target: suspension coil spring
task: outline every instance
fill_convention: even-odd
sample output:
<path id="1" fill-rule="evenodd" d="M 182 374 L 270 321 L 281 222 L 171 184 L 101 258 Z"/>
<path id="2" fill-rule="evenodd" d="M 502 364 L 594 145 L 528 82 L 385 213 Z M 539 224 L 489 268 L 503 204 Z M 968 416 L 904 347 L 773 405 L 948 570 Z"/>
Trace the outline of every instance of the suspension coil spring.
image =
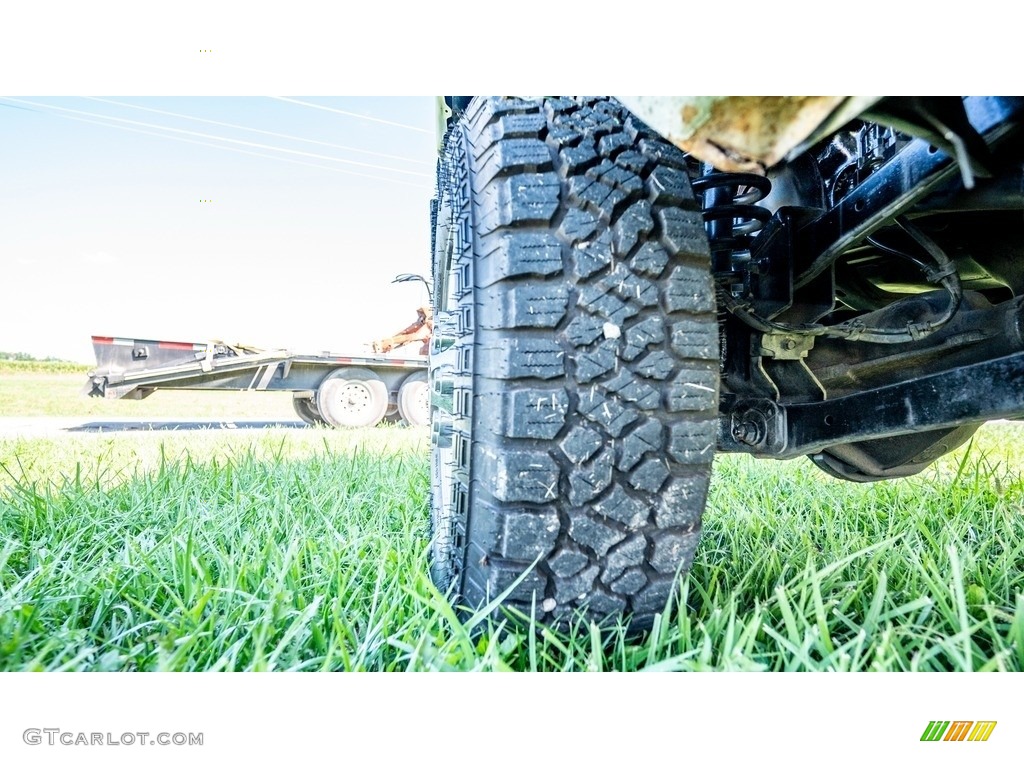
<path id="1" fill-rule="evenodd" d="M 692 187 L 695 194 L 701 201 L 704 219 L 712 253 L 731 255 L 748 252 L 755 236 L 772 216 L 767 208 L 755 204 L 767 196 L 771 189 L 771 183 L 766 177 L 749 173 L 729 173 L 713 172 L 693 180 Z M 716 263 L 716 270 L 720 268 Z"/>

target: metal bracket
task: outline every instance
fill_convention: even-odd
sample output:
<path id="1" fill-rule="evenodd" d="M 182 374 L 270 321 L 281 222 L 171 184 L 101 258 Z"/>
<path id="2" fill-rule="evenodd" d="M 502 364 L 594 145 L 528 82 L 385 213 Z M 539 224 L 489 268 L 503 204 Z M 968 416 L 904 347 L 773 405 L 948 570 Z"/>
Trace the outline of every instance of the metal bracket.
<path id="1" fill-rule="evenodd" d="M 807 335 L 783 334 L 763 334 L 760 343 L 760 354 L 778 360 L 800 360 L 806 358 L 809 352 L 814 347 L 814 337 Z"/>
<path id="2" fill-rule="evenodd" d="M 201 362 L 201 370 L 207 373 L 211 372 L 213 367 L 213 358 L 216 351 L 215 343 L 211 342 L 207 344 L 204 356 Z"/>
<path id="3" fill-rule="evenodd" d="M 761 369 L 772 381 L 780 398 L 784 392 L 786 396 L 800 395 L 807 396 L 814 400 L 827 399 L 828 394 L 823 384 L 807 365 L 805 359 L 814 345 L 815 337 L 807 335 L 778 333 L 761 335 L 758 353 L 761 357 Z"/>
<path id="4" fill-rule="evenodd" d="M 759 400 L 758 401 L 738 402 L 728 418 L 728 435 L 735 443 L 746 447 L 742 449 L 751 452 L 760 452 L 774 453 L 773 444 L 784 431 L 784 413 L 770 400 Z M 749 449 L 760 449 L 754 451 Z"/>

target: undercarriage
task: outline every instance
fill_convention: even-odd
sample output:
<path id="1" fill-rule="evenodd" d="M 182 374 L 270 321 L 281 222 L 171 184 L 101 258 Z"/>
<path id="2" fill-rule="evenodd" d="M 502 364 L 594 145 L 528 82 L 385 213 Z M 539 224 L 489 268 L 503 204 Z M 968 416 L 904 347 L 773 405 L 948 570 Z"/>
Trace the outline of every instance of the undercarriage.
<path id="1" fill-rule="evenodd" d="M 705 166 L 693 182 L 705 209 L 722 324 L 722 394 L 718 449 L 781 458 L 807 454 L 826 472 L 855 481 L 910 475 L 967 440 L 981 422 L 1024 414 L 1022 303 L 1024 253 L 1024 168 L 1019 133 L 1020 99 L 985 98 L 882 99 L 869 113 L 763 177 L 715 172 Z M 923 135 L 918 139 L 890 125 Z"/>
<path id="2" fill-rule="evenodd" d="M 808 456 L 828 475 L 859 482 L 910 476 L 967 441 L 983 421 L 1024 417 L 1024 141 L 1024 99 L 1012 97 L 899 97 L 863 99 L 677 99 L 638 103 L 631 112 L 612 99 L 447 98 L 446 133 L 432 213 L 436 321 L 431 342 L 433 576 L 458 604 L 474 607 L 490 601 L 562 626 L 573 616 L 631 616 L 635 630 L 649 626 L 694 555 L 715 450 L 780 459 Z"/>

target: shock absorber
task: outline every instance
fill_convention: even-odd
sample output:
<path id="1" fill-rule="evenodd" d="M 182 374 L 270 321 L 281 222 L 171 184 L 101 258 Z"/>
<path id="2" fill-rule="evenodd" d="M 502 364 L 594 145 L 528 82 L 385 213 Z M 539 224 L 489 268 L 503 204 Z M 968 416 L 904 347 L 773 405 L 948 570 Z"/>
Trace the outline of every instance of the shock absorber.
<path id="1" fill-rule="evenodd" d="M 692 182 L 694 193 L 701 200 L 703 215 L 711 249 L 713 270 L 717 274 L 742 272 L 749 257 L 750 245 L 757 234 L 771 217 L 771 212 L 764 207 L 755 204 L 767 196 L 771 189 L 771 183 L 766 177 L 748 173 L 725 173 L 712 171 Z"/>
<path id="2" fill-rule="evenodd" d="M 693 180 L 692 188 L 701 203 L 711 252 L 712 269 L 715 276 L 719 295 L 720 369 L 724 375 L 730 348 L 735 341 L 727 330 L 726 315 L 730 311 L 734 286 L 741 292 L 753 239 L 771 217 L 769 210 L 755 204 L 765 198 L 771 189 L 771 182 L 765 177 L 756 174 L 716 172 L 711 165 L 704 165 L 704 175 Z"/>

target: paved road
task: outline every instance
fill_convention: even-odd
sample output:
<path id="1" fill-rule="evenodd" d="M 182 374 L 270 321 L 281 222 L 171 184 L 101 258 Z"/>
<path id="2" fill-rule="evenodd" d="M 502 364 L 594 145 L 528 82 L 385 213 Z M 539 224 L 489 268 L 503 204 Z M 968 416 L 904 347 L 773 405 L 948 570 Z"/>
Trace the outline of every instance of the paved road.
<path id="1" fill-rule="evenodd" d="M 249 430 L 269 428 L 304 429 L 308 426 L 300 420 L 285 420 L 273 421 L 197 419 L 163 419 L 64 417 L 2 417 L 0 421 L 0 438 L 20 436 L 58 436 L 64 434 L 103 434 L 127 432 L 217 430 Z"/>

